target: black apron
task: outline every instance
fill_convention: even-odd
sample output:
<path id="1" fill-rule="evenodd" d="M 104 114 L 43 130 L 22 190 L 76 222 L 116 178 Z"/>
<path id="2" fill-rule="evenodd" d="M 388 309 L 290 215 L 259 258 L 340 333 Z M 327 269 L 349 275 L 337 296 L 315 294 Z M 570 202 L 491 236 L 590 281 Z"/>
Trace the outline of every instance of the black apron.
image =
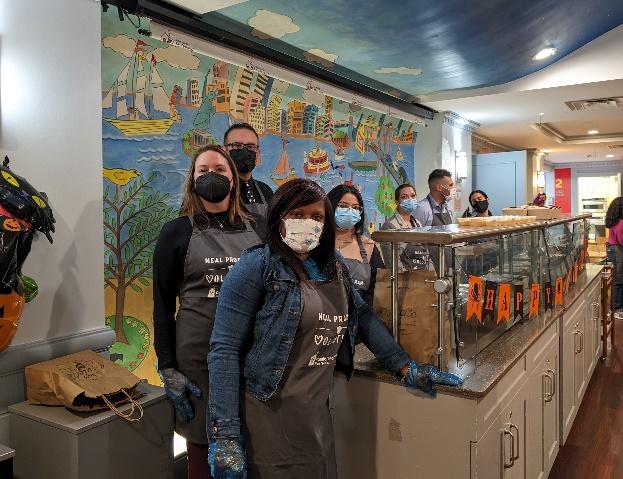
<path id="1" fill-rule="evenodd" d="M 267 217 L 268 203 L 259 186 L 252 177 L 249 182 L 257 188 L 261 202 L 244 203 L 244 207 L 257 218 L 266 221 Z"/>
<path id="2" fill-rule="evenodd" d="M 189 394 L 195 417 L 187 423 L 176 420 L 175 431 L 191 443 L 202 445 L 208 445 L 206 429 L 206 409 L 208 402 L 208 369 L 207 358 L 219 291 L 224 278 L 228 271 L 238 260 L 242 251 L 261 242 L 259 237 L 246 220 L 245 229 L 236 231 L 224 231 L 213 228 L 199 229 L 194 225 L 184 264 L 184 276 L 180 292 L 180 304 L 176 319 L 176 356 L 179 370 L 199 387 L 203 394 L 201 400 Z"/>
<path id="3" fill-rule="evenodd" d="M 301 286 L 302 312 L 281 384 L 276 394 L 266 402 L 261 402 L 249 393 L 244 393 L 241 406 L 248 465 L 248 479 L 337 479 L 333 428 L 329 402 L 337 354 L 342 340 L 347 337 L 348 311 L 347 293 L 342 278 L 328 282 Z"/>
<path id="4" fill-rule="evenodd" d="M 343 257 L 343 261 L 348 268 L 350 274 L 357 289 L 361 292 L 365 292 L 369 289 L 371 278 L 371 269 L 370 262 L 363 244 L 359 235 L 355 234 L 356 238 L 359 247 L 359 251 L 362 259 L 362 261 L 355 259 Z"/>
<path id="5" fill-rule="evenodd" d="M 429 252 L 427 248 L 420 244 L 410 243 L 406 243 L 404 248 L 400 255 L 400 262 L 405 271 L 426 270 L 430 261 L 429 256 Z M 411 227 L 413 227 L 412 223 Z"/>

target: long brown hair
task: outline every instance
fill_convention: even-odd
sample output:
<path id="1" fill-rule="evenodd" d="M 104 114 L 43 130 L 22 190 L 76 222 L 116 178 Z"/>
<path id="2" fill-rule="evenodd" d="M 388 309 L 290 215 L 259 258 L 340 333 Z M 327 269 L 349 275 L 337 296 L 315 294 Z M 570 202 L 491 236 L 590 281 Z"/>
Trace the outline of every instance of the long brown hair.
<path id="1" fill-rule="evenodd" d="M 239 188 L 239 175 L 233 161 L 230 156 L 224 149 L 217 145 L 207 145 L 198 150 L 191 161 L 188 174 L 185 181 L 184 188 L 184 199 L 179 214 L 181 216 L 186 216 L 205 215 L 206 213 L 200 196 L 196 193 L 194 177 L 195 167 L 197 158 L 202 154 L 209 151 L 215 151 L 226 159 L 233 176 L 232 181 L 232 186 L 229 197 L 230 199 L 228 209 L 230 223 L 234 223 L 237 218 L 246 219 L 247 215 L 241 204 Z"/>

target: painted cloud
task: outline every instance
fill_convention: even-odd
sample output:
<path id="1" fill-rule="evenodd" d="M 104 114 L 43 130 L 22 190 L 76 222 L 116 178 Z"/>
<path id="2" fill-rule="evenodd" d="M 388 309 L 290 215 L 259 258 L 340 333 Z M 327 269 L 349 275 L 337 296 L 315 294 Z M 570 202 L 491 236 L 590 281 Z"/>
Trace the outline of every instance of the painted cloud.
<path id="1" fill-rule="evenodd" d="M 402 66 L 400 67 L 385 67 L 378 69 L 374 70 L 375 73 L 382 74 L 390 74 L 395 73 L 403 75 L 412 75 L 416 76 L 421 74 L 422 70 L 418 68 L 411 68 Z"/>
<path id="2" fill-rule="evenodd" d="M 308 50 L 304 53 L 305 57 L 308 61 L 318 63 L 324 67 L 329 68 L 333 66 L 336 59 L 337 59 L 338 55 L 326 52 L 320 49 L 315 48 Z"/>
<path id="3" fill-rule="evenodd" d="M 247 23 L 253 28 L 252 35 L 260 39 L 280 38 L 289 33 L 294 33 L 300 30 L 300 27 L 294 23 L 290 17 L 266 10 L 258 10 L 254 17 L 250 18 Z"/>
<path id="4" fill-rule="evenodd" d="M 191 49 L 175 46 L 169 46 L 165 48 L 157 48 L 152 52 L 158 62 L 165 62 L 175 68 L 186 70 L 195 70 L 198 68 L 200 61 L 198 57 L 194 55 Z"/>
<path id="5" fill-rule="evenodd" d="M 136 44 L 136 40 L 130 38 L 123 34 L 118 35 L 113 37 L 105 37 L 102 41 L 103 46 L 112 50 L 127 57 L 131 57 L 134 51 Z"/>

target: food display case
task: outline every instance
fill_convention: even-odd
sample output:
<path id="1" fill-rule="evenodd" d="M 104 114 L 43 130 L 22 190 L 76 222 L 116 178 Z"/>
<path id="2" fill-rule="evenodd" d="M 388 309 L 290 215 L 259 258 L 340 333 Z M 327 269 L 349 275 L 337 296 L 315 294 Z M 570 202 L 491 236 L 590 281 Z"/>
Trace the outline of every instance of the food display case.
<path id="1" fill-rule="evenodd" d="M 584 264 L 590 214 L 574 216 L 564 216 L 558 219 L 516 224 L 509 222 L 483 227 L 468 227 L 453 225 L 395 230 L 377 231 L 372 234 L 375 241 L 389 244 L 386 250 L 391 251 L 393 256 L 392 266 L 397 264 L 399 245 L 405 243 L 424 245 L 430 252 L 432 268 L 436 273 L 436 279 L 430 279 L 431 304 L 435 308 L 438 334 L 437 364 L 439 368 L 449 370 L 463 377 L 470 376 L 478 366 L 478 354 L 493 343 L 516 324 L 522 321 L 534 321 L 545 327 L 554 311 L 562 307 L 563 299 Z M 397 340 L 401 342 L 398 285 L 398 272 L 394 266 L 391 272 L 391 295 L 387 295 L 390 305 L 375 304 L 375 309 L 384 307 L 391 310 L 391 329 Z M 451 334 L 451 342 L 446 336 Z"/>

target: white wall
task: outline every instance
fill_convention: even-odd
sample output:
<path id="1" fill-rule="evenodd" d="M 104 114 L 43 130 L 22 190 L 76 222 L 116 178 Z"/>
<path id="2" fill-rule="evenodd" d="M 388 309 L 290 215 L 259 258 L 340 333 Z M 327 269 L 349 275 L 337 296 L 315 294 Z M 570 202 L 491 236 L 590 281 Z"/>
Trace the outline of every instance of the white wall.
<path id="1" fill-rule="evenodd" d="M 428 176 L 432 170 L 441 167 L 441 156 L 443 112 L 435 114 L 434 119 L 428 121 L 425 127 L 421 126 L 415 127 L 418 134 L 416 142 L 415 161 L 415 185 L 418 199 L 422 199 L 427 195 L 429 190 L 427 182 Z"/>
<path id="2" fill-rule="evenodd" d="M 442 160 L 441 167 L 450 171 L 453 175 L 453 179 L 457 188 L 457 198 L 455 199 L 453 207 L 458 216 L 469 206 L 468 199 L 472 189 L 472 155 L 471 132 L 444 123 L 442 126 L 442 143 L 441 147 L 442 153 Z M 456 174 L 456 153 L 463 150 L 467 155 L 467 178 L 458 181 Z"/>
<path id="3" fill-rule="evenodd" d="M 1 83 L 0 153 L 9 155 L 13 171 L 47 193 L 57 221 L 53 246 L 42 235 L 36 240 L 24 267 L 24 273 L 36 279 L 40 289 L 37 299 L 26 306 L 13 345 L 59 336 L 104 326 L 102 204 L 101 73 L 100 3 L 91 0 L 1 0 L 0 5 L 0 61 Z"/>

